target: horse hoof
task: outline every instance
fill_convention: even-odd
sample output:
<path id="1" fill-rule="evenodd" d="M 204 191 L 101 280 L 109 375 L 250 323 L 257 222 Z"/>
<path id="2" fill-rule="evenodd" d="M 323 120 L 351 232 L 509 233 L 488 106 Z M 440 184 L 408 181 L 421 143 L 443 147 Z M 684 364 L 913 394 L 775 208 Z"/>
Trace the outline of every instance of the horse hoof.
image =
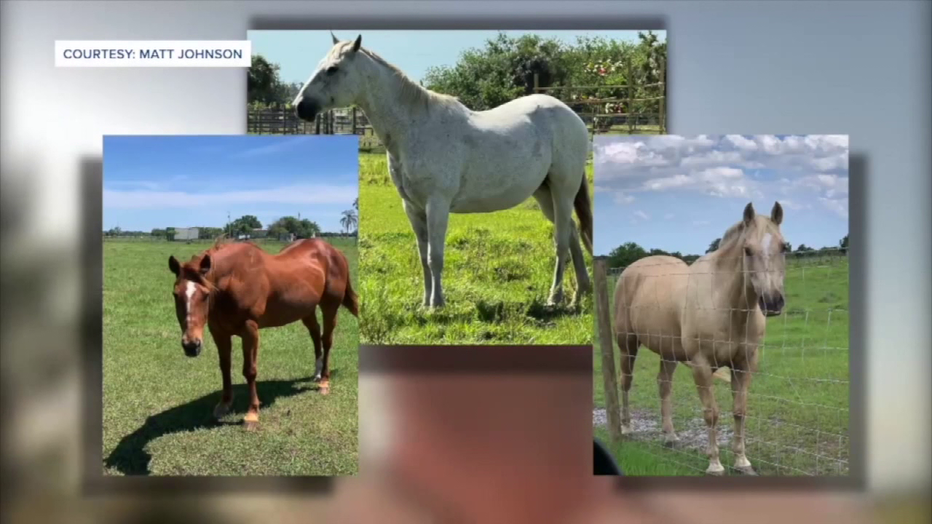
<path id="1" fill-rule="evenodd" d="M 671 439 L 665 439 L 663 442 L 663 446 L 666 448 L 670 449 L 674 449 L 678 447 L 680 442 L 678 438 L 675 438 Z"/>
<path id="2" fill-rule="evenodd" d="M 319 385 L 319 393 L 322 395 L 329 395 L 330 391 L 330 387 L 329 382 L 324 382 Z"/>
<path id="3" fill-rule="evenodd" d="M 244 429 L 247 431 L 256 431 L 258 428 L 258 421 L 248 421 L 244 420 Z"/>
<path id="4" fill-rule="evenodd" d="M 230 409 L 230 405 L 219 404 L 214 408 L 213 415 L 215 419 L 220 419 L 229 413 Z"/>
<path id="5" fill-rule="evenodd" d="M 708 476 L 711 476 L 720 477 L 724 475 L 724 469 L 720 470 L 711 470 L 707 469 L 704 473 Z"/>
<path id="6" fill-rule="evenodd" d="M 740 467 L 734 467 L 733 469 L 738 473 L 742 475 L 749 476 L 758 476 L 758 473 L 754 470 L 752 466 L 744 466 Z"/>
<path id="7" fill-rule="evenodd" d="M 621 428 L 621 434 L 624 435 L 629 435 L 633 433 L 633 429 L 629 426 L 622 425 Z"/>

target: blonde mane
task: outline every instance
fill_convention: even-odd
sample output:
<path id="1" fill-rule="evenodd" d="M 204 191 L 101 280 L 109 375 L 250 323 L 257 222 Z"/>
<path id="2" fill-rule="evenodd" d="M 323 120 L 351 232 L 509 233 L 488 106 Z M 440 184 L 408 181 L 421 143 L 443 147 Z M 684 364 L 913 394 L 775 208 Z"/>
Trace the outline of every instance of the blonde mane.
<path id="1" fill-rule="evenodd" d="M 375 62 L 389 70 L 401 84 L 400 94 L 401 100 L 412 105 L 423 105 L 426 109 L 432 103 L 438 104 L 444 107 L 465 107 L 456 97 L 432 91 L 422 86 L 408 77 L 404 72 L 373 51 L 364 47 L 360 47 L 360 51 Z M 352 42 L 348 42 L 344 45 L 352 45 Z"/>

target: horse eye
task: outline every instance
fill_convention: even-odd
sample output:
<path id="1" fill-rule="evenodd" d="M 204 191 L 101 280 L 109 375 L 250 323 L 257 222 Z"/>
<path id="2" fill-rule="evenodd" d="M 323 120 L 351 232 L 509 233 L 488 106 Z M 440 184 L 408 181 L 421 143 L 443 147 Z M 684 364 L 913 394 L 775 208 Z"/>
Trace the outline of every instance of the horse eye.
<path id="1" fill-rule="evenodd" d="M 328 75 L 332 75 L 337 72 L 338 68 L 337 66 L 331 66 L 326 69 L 326 74 Z"/>
<path id="2" fill-rule="evenodd" d="M 749 256 L 748 257 L 752 256 L 752 252 L 750 248 L 746 247 L 744 249 L 745 256 Z"/>

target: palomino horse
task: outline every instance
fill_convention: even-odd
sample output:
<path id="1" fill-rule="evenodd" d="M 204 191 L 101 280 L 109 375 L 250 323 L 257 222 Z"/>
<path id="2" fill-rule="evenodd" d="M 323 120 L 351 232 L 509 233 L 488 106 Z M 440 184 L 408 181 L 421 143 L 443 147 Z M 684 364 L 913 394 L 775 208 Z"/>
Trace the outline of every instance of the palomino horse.
<path id="1" fill-rule="evenodd" d="M 445 303 L 441 279 L 444 262 L 444 247 L 450 213 L 484 213 L 513 208 L 533 195 L 547 219 L 555 224 L 556 264 L 549 299 L 550 304 L 562 302 L 562 283 L 566 264 L 571 255 L 576 273 L 577 285 L 574 304 L 590 290 L 590 281 L 572 216 L 575 207 L 583 242 L 591 254 L 592 216 L 585 171 L 589 142 L 587 127 L 569 107 L 553 97 L 536 94 L 520 98 L 487 111 L 474 112 L 453 97 L 426 90 L 373 52 L 361 47 L 361 35 L 353 42 L 340 42 L 334 35 L 333 46 L 294 100 L 297 116 L 310 122 L 322 111 L 354 104 L 363 110 L 387 151 L 389 171 L 417 239 L 424 280 L 423 306 L 440 307 Z"/>
<path id="2" fill-rule="evenodd" d="M 769 217 L 757 215 L 749 202 L 744 211 L 743 220 L 728 229 L 722 238 L 719 249 L 698 259 L 689 267 L 681 259 L 665 256 L 650 256 L 637 261 L 624 270 L 616 285 L 614 331 L 621 355 L 622 420 L 623 432 L 631 432 L 628 395 L 632 382 L 632 371 L 639 346 L 643 345 L 662 358 L 657 379 L 661 401 L 661 416 L 665 445 L 672 446 L 677 440 L 672 423 L 671 404 L 672 380 L 678 361 L 691 366 L 708 429 L 708 475 L 721 475 L 725 471 L 720 461 L 716 433 L 719 411 L 715 401 L 712 375 L 718 368 L 730 367 L 735 428 L 733 440 L 734 467 L 739 473 L 756 474 L 745 454 L 744 424 L 751 373 L 757 370 L 758 346 L 765 334 L 767 316 L 779 315 L 784 305 L 784 241 L 779 227 L 783 218 L 783 208 L 776 202 Z"/>
<path id="3" fill-rule="evenodd" d="M 283 326 L 299 320 L 305 324 L 313 341 L 316 359 L 315 381 L 319 381 L 321 394 L 329 394 L 329 358 L 339 306 L 345 306 L 354 316 L 358 316 L 358 299 L 351 287 L 348 262 L 342 252 L 321 239 L 306 239 L 293 242 L 276 255 L 270 255 L 253 243 L 225 243 L 218 241 L 213 247 L 182 264 L 172 255 L 169 259 L 169 267 L 176 276 L 173 288 L 175 307 L 182 334 L 182 346 L 186 355 L 192 357 L 199 356 L 202 346 L 203 329 L 206 323 L 218 348 L 223 387 L 221 400 L 214 410 L 214 417 L 221 418 L 232 406 L 231 361 L 232 336 L 240 336 L 243 348 L 243 373 L 250 391 L 250 404 L 243 421 L 249 430 L 258 424 L 259 400 L 256 389 L 260 329 Z M 319 305 L 323 314 L 323 334 L 316 318 L 316 310 Z"/>

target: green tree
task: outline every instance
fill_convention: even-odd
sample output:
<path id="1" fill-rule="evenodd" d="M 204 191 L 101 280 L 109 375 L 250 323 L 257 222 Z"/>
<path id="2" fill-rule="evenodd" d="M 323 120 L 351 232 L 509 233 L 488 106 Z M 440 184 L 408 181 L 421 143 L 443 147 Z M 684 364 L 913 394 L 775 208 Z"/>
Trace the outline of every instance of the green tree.
<path id="1" fill-rule="evenodd" d="M 166 237 L 166 231 L 163 229 L 157 228 L 153 228 L 150 233 L 150 236 L 158 238 Z"/>
<path id="2" fill-rule="evenodd" d="M 342 216 L 340 222 L 343 227 L 345 232 L 348 233 L 355 230 L 358 223 L 358 218 L 355 210 L 352 209 L 343 211 Z"/>
<path id="3" fill-rule="evenodd" d="M 648 256 L 648 252 L 644 248 L 633 242 L 629 242 L 617 247 L 609 253 L 608 260 L 610 267 L 619 268 L 623 268 L 628 266 L 640 259 Z"/>
<path id="4" fill-rule="evenodd" d="M 839 242 L 839 246 L 842 253 L 847 253 L 849 245 L 849 235 L 846 234 Z"/>
<path id="5" fill-rule="evenodd" d="M 298 238 L 308 238 L 320 236 L 321 230 L 317 223 L 307 219 L 298 219 L 292 216 L 287 216 L 278 219 L 270 225 L 268 231 L 269 237 L 276 238 L 280 238 L 288 234 L 293 234 Z"/>
<path id="6" fill-rule="evenodd" d="M 172 241 L 173 241 L 175 237 L 176 231 L 174 227 L 169 227 L 165 229 L 166 235 L 165 235 L 167 240 Z"/>
<path id="7" fill-rule="evenodd" d="M 707 254 L 715 251 L 719 249 L 721 240 L 721 238 L 716 238 L 716 239 L 712 241 L 706 251 Z"/>
<path id="8" fill-rule="evenodd" d="M 229 227 L 229 231 L 232 236 L 245 235 L 250 233 L 254 229 L 262 229 L 262 224 L 255 215 L 245 215 L 231 222 Z"/>
<path id="9" fill-rule="evenodd" d="M 270 105 L 279 103 L 283 92 L 283 86 L 279 74 L 280 65 L 269 62 L 264 56 L 256 54 L 252 56 L 251 64 L 247 76 L 247 99 L 250 104 L 257 104 Z"/>
<path id="10" fill-rule="evenodd" d="M 548 87 L 565 81 L 568 69 L 564 52 L 564 44 L 553 38 L 545 39 L 537 35 L 523 35 L 519 37 L 512 37 L 500 32 L 496 37 L 486 40 L 484 48 L 472 48 L 464 51 L 454 66 L 429 67 L 424 79 L 425 88 L 455 96 L 473 110 L 486 110 L 533 92 L 535 72 L 537 74 L 539 87 Z"/>

